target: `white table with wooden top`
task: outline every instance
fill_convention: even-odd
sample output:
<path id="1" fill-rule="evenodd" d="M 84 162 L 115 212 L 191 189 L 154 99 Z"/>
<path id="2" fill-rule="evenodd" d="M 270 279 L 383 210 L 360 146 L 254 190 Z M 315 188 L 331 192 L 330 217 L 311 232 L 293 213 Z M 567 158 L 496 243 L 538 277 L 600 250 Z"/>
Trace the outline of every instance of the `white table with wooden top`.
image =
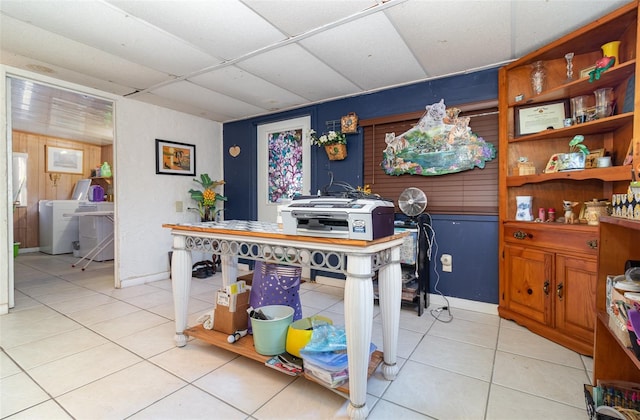
<path id="1" fill-rule="evenodd" d="M 185 346 L 187 341 L 186 335 L 193 335 L 210 343 L 258 360 L 262 358 L 247 354 L 246 347 L 225 346 L 215 331 L 187 329 L 188 304 L 192 271 L 191 250 L 221 255 L 223 284 L 227 285 L 237 280 L 238 258 L 307 267 L 318 270 L 342 273 L 346 275 L 344 302 L 349 375 L 348 391 L 350 403 L 348 413 L 351 418 L 366 418 L 368 414 L 366 400 L 374 299 L 372 276 L 378 271 L 379 302 L 381 310 L 383 334 L 383 374 L 386 379 L 394 380 L 398 372 L 397 359 L 397 344 L 401 299 L 401 286 L 400 250 L 405 234 L 400 234 L 369 241 L 315 237 L 283 234 L 278 225 L 271 223 L 232 220 L 220 222 L 208 222 L 192 224 L 164 224 L 164 228 L 172 229 L 173 247 L 171 270 L 175 310 L 176 342 L 179 347 Z"/>

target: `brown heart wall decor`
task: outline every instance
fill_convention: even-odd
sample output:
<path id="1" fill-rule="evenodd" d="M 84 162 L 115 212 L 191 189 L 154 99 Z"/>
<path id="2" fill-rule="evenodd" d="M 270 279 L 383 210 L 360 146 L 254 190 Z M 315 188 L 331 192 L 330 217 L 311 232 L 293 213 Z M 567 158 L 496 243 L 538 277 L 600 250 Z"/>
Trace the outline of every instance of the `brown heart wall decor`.
<path id="1" fill-rule="evenodd" d="M 236 145 L 229 148 L 229 154 L 233 157 L 235 158 L 236 157 L 240 154 L 241 150 L 241 148 L 240 147 Z"/>

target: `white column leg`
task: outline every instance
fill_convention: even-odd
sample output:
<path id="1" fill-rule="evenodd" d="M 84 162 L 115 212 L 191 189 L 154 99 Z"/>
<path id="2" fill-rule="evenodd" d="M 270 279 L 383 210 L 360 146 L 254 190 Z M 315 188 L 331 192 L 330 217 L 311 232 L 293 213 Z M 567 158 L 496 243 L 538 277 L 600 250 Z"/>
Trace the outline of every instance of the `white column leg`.
<path id="1" fill-rule="evenodd" d="M 353 419 L 365 419 L 369 413 L 366 404 L 367 378 L 372 325 L 373 307 L 373 292 L 371 255 L 365 255 L 348 255 L 347 264 L 347 274 L 344 295 L 345 317 L 345 325 L 347 340 L 350 404 L 347 410 L 349 417 Z"/>
<path id="2" fill-rule="evenodd" d="M 188 302 L 190 291 L 192 269 L 192 261 L 191 252 L 186 249 L 186 237 L 181 235 L 173 235 L 173 248 L 171 269 L 174 304 L 176 333 L 175 340 L 178 347 L 182 347 L 186 345 L 186 337 L 183 332 L 187 328 L 188 306 Z"/>
<path id="3" fill-rule="evenodd" d="M 237 264 L 238 260 L 237 256 L 226 255 L 222 255 L 221 258 L 222 278 L 223 282 L 223 287 L 228 285 L 237 281 Z"/>
<path id="4" fill-rule="evenodd" d="M 383 374 L 387 380 L 394 380 L 398 372 L 397 359 L 397 346 L 399 326 L 402 287 L 401 270 L 399 262 L 400 256 L 400 247 L 394 247 L 391 251 L 391 259 L 392 263 L 381 268 L 378 272 L 379 303 L 381 311 L 383 334 L 384 357 Z"/>

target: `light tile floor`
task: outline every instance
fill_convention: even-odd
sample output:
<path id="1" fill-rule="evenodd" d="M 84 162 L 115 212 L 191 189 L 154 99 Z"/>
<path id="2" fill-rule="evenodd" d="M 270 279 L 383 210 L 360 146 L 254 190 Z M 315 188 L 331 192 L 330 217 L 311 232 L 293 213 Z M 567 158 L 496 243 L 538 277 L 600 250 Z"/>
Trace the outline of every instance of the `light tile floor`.
<path id="1" fill-rule="evenodd" d="M 113 263 L 92 263 L 85 272 L 70 266 L 76 259 L 69 255 L 59 256 L 31 253 L 16 258 L 16 307 L 0 318 L 0 418 L 23 419 L 293 419 L 323 419 L 346 418 L 346 399 L 310 381 L 281 374 L 258 363 L 193 339 L 183 348 L 176 348 L 173 339 L 173 310 L 170 280 L 121 289 L 113 288 Z M 419 318 L 414 307 L 402 307 L 398 354 L 402 365 L 397 379 L 389 383 L 378 370 L 368 381 L 369 419 L 587 419 L 581 386 L 592 377 L 592 361 L 496 316 L 453 308 L 451 323 L 436 321 L 428 310 Z M 342 289 L 308 282 L 300 287 L 304 317 L 320 313 L 333 319 L 336 324 L 343 323 Z M 190 304 L 190 324 L 213 307 L 214 291 L 222 282 L 219 274 L 207 279 L 193 279 Z M 373 342 L 382 349 L 382 336 L 378 310 L 375 306 Z"/>

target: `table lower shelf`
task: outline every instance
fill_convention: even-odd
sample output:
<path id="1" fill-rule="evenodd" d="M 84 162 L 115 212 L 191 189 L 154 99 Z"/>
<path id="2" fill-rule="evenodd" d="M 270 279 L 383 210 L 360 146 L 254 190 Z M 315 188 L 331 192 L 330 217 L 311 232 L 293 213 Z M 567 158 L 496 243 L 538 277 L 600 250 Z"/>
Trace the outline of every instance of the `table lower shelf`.
<path id="1" fill-rule="evenodd" d="M 201 340 L 215 346 L 259 362 L 263 364 L 272 357 L 259 354 L 255 350 L 252 336 L 248 335 L 233 343 L 227 341 L 229 335 L 221 332 L 205 329 L 201 324 L 184 330 L 185 335 Z M 375 350 L 372 354 L 369 362 L 368 371 L 368 378 L 372 375 L 383 360 L 383 352 Z M 331 389 L 349 395 L 349 384 L 347 382 L 339 387 Z M 305 378 L 324 386 L 324 384 L 305 374 Z"/>

